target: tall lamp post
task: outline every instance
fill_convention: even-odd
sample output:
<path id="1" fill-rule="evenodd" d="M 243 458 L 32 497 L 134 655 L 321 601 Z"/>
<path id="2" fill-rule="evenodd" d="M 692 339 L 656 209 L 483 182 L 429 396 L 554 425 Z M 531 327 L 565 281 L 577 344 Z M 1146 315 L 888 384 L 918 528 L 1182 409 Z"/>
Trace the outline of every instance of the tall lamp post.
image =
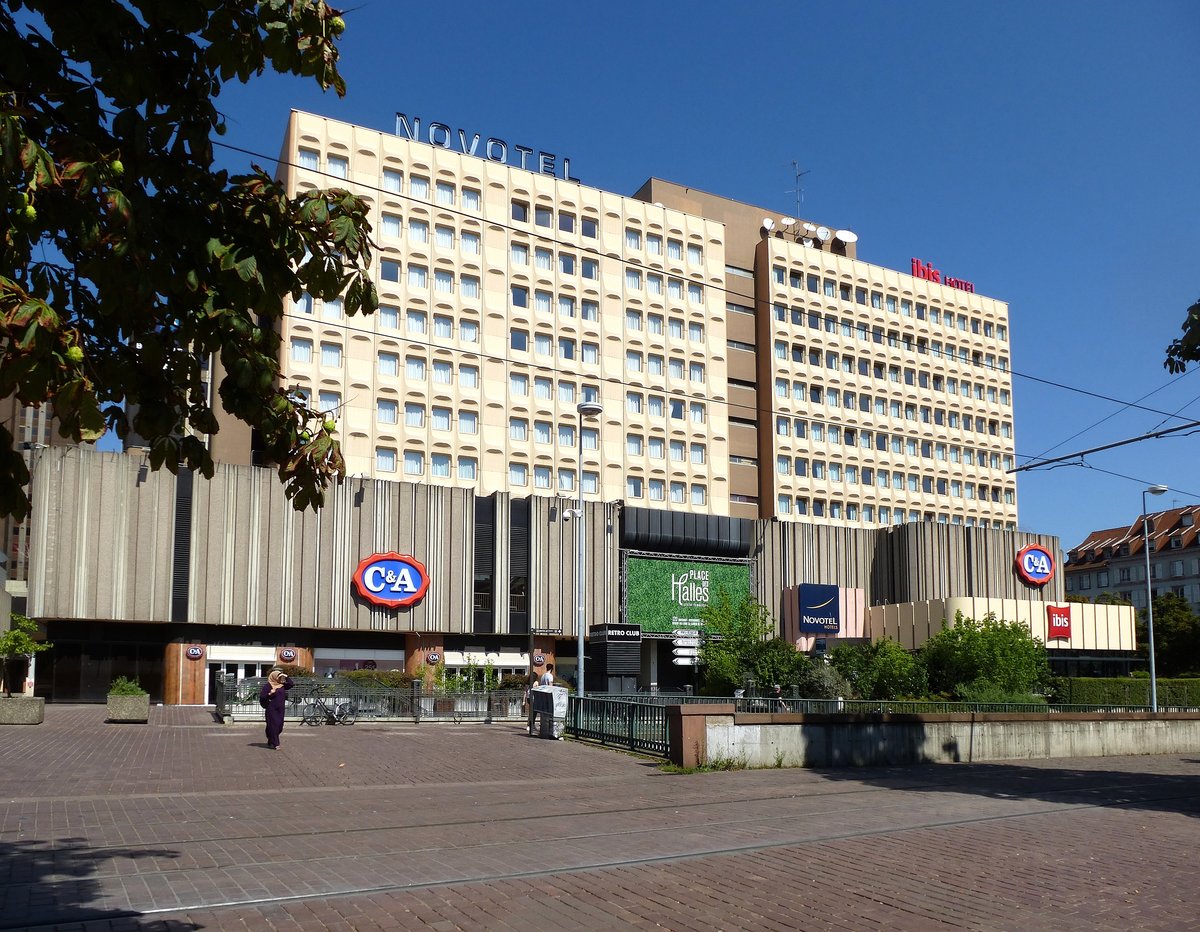
<path id="1" fill-rule="evenodd" d="M 585 695 L 584 677 L 585 671 L 585 652 L 584 629 L 585 623 L 584 574 L 585 547 L 583 481 L 583 431 L 584 420 L 599 416 L 603 410 L 602 406 L 593 399 L 586 397 L 577 404 L 578 424 L 578 456 L 576 532 L 575 577 L 577 644 L 576 695 L 581 698 Z"/>
<path id="2" fill-rule="evenodd" d="M 1143 512 L 1142 516 L 1146 574 L 1147 604 L 1147 630 L 1151 701 L 1152 712 L 1158 712 L 1153 621 L 1151 562 L 1150 557 L 1151 547 L 1146 495 L 1161 495 L 1170 489 L 1165 485 L 1151 485 L 1142 492 Z"/>

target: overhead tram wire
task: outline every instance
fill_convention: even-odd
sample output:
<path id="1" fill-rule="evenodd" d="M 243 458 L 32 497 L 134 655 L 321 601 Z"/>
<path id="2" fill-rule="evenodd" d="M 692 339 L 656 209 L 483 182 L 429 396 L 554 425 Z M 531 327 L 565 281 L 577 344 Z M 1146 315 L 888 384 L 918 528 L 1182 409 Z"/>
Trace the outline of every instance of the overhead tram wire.
<path id="1" fill-rule="evenodd" d="M 467 213 L 455 207 L 436 203 L 353 179 L 340 177 L 321 170 L 301 167 L 298 163 L 215 140 L 212 145 L 325 177 L 339 183 L 338 187 L 355 187 L 426 207 L 431 211 L 454 215 L 485 227 L 497 228 L 526 235 L 540 242 L 569 248 L 583 255 L 600 257 L 647 272 L 669 274 L 663 269 L 644 264 L 635 260 L 603 253 L 593 247 L 586 247 L 545 234 L 516 227 L 509 222 L 502 222 Z M 1082 395 L 1159 415 L 1166 418 L 1176 418 L 1178 415 L 1101 394 L 992 364 L 970 362 L 965 364 L 978 368 L 1004 373 Z M 705 281 L 704 287 L 717 293 L 742 299 L 747 297 L 727 288 Z"/>
<path id="2" fill-rule="evenodd" d="M 1042 459 L 1015 467 L 1007 472 L 1015 473 L 1042 468 L 1075 459 L 1079 459 L 1090 454 L 1116 448 L 1151 439 L 1155 439 L 1185 431 L 1194 432 L 1196 428 L 1200 428 L 1200 421 L 1193 421 L 1182 425 L 1141 435 L 1050 459 Z M 1073 465 L 1085 465 L 1081 462 Z"/>
<path id="3" fill-rule="evenodd" d="M 1153 484 L 1152 481 L 1130 476 L 1101 468 L 1085 462 L 1086 463 L 1075 464 L 1087 469 L 1107 475 L 1127 480 L 1146 486 Z M 1172 486 L 1170 491 L 1194 498 L 1200 498 L 1200 493 L 1195 493 Z"/>

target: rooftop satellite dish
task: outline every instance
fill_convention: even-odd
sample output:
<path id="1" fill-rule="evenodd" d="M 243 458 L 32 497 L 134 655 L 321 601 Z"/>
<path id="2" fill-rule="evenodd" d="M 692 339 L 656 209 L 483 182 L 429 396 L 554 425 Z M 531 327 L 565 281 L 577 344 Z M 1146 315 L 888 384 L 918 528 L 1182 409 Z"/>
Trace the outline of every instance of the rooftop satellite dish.
<path id="1" fill-rule="evenodd" d="M 786 228 L 790 227 L 796 224 L 797 220 L 791 217 L 783 217 L 780 221 L 781 225 Z"/>
<path id="2" fill-rule="evenodd" d="M 806 238 L 802 240 L 802 244 L 807 247 L 812 247 L 815 245 L 815 241 L 811 238 Z"/>
<path id="3" fill-rule="evenodd" d="M 836 238 L 848 244 L 856 242 L 858 238 L 856 234 L 849 230 L 838 230 L 835 234 Z"/>
<path id="4" fill-rule="evenodd" d="M 831 230 L 822 226 L 816 229 L 816 237 L 823 243 L 827 242 L 832 237 Z"/>
<path id="5" fill-rule="evenodd" d="M 816 225 L 808 222 L 803 222 L 803 228 L 804 230 L 811 233 L 816 231 L 817 229 Z"/>
<path id="6" fill-rule="evenodd" d="M 660 208 L 664 208 L 665 206 L 663 202 L 653 202 L 653 206 Z"/>
<path id="7" fill-rule="evenodd" d="M 775 225 L 774 220 L 769 217 L 765 217 L 762 222 L 762 228 L 768 231 L 774 230 Z"/>

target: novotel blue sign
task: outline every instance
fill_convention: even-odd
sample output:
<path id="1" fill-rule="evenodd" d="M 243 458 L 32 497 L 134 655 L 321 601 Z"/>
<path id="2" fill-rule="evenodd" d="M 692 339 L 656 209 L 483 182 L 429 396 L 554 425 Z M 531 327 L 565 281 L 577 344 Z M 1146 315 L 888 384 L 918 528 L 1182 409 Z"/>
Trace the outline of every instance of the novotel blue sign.
<path id="1" fill-rule="evenodd" d="M 1018 575 L 1028 584 L 1032 586 L 1043 586 L 1054 576 L 1054 557 L 1047 548 L 1039 544 L 1030 544 L 1018 552 L 1015 562 Z"/>
<path id="2" fill-rule="evenodd" d="M 429 588 L 429 575 L 426 567 L 412 556 L 390 552 L 376 553 L 361 560 L 352 576 L 352 582 L 359 595 L 367 601 L 380 606 L 394 608 L 414 605 L 423 598 Z"/>
<path id="3" fill-rule="evenodd" d="M 800 603 L 798 631 L 808 633 L 837 634 L 840 630 L 840 597 L 839 587 L 835 585 L 801 584 L 799 588 L 799 599 Z"/>
<path id="4" fill-rule="evenodd" d="M 431 145 L 473 156 L 574 182 L 580 180 L 571 176 L 570 158 L 516 144 L 510 146 L 505 140 L 495 137 L 483 138 L 479 132 L 472 133 L 437 121 L 429 121 L 423 125 L 421 118 L 396 112 L 396 135 L 418 142 L 426 142 Z"/>

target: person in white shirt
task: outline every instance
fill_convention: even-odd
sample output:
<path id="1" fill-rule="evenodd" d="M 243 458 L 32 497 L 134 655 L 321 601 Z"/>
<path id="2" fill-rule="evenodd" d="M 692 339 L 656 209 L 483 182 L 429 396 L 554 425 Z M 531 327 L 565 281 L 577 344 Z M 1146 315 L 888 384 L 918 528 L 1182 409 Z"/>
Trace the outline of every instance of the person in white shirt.
<path id="1" fill-rule="evenodd" d="M 554 686 L 554 681 L 553 664 L 547 662 L 545 671 L 541 676 L 539 680 L 539 685 L 544 686 Z"/>

